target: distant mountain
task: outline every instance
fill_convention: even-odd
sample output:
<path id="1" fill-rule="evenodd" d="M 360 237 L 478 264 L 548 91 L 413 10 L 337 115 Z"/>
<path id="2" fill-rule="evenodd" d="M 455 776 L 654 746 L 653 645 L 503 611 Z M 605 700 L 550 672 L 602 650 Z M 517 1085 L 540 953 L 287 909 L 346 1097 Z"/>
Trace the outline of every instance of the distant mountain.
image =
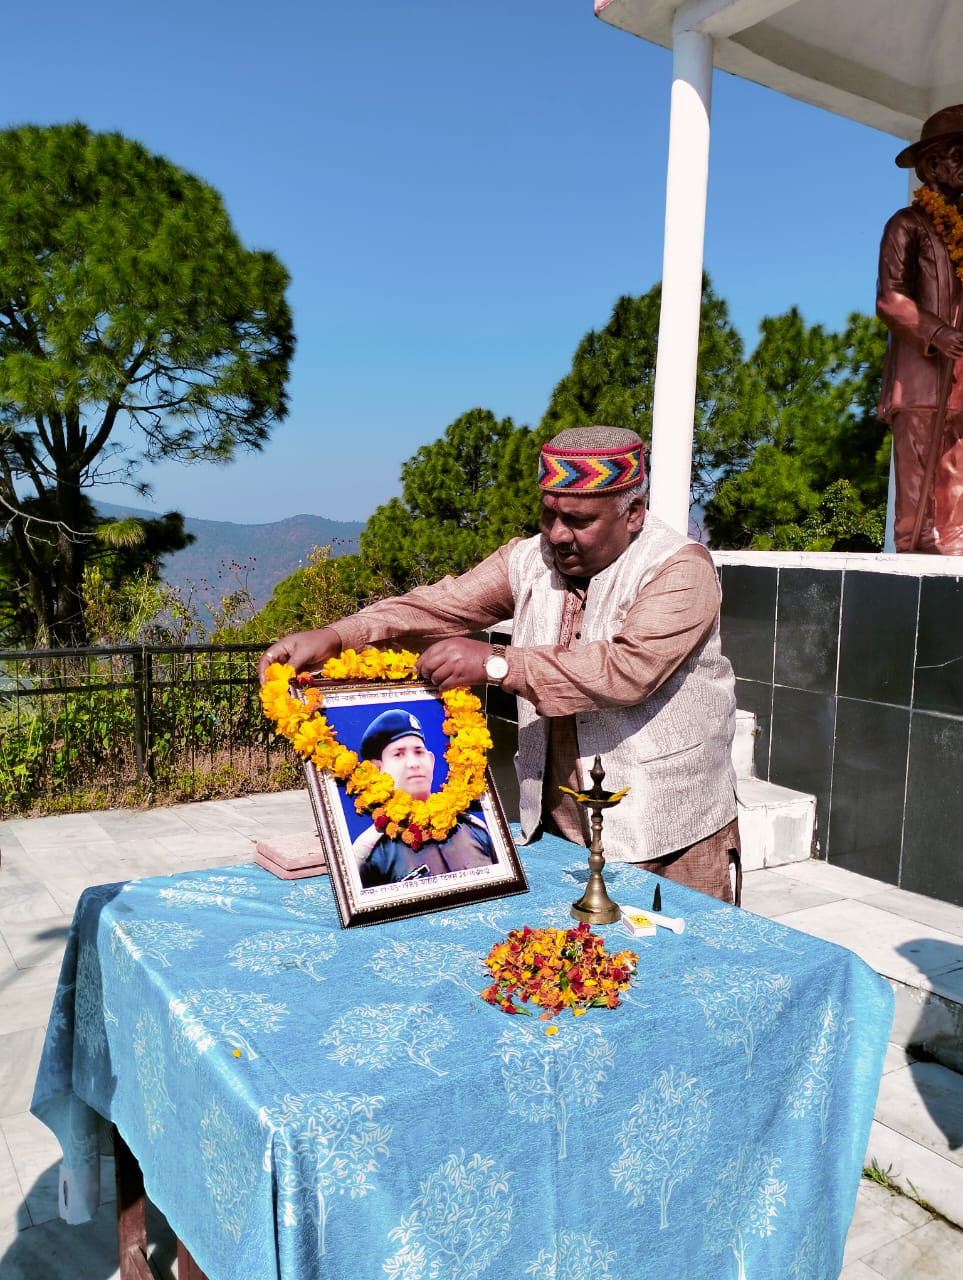
<path id="1" fill-rule="evenodd" d="M 264 607 L 277 584 L 305 563 L 312 547 L 331 545 L 333 557 L 357 552 L 364 522 L 335 520 L 303 514 L 268 524 L 246 524 L 185 518 L 185 528 L 197 539 L 190 547 L 166 558 L 161 576 L 165 582 L 185 590 L 192 586 L 201 598 L 214 600 L 244 584 L 251 593 L 257 608 Z M 128 516 L 156 518 L 159 513 L 140 508 L 98 503 L 100 513 L 113 519 Z M 708 541 L 702 522 L 702 508 L 697 506 L 690 512 L 689 535 L 700 541 Z M 232 563 L 243 567 L 239 575 L 231 571 Z"/>
<path id="2" fill-rule="evenodd" d="M 356 553 L 364 522 L 334 520 L 303 514 L 268 524 L 246 524 L 185 518 L 185 529 L 196 538 L 191 546 L 166 558 L 162 574 L 164 582 L 184 589 L 193 585 L 203 597 L 216 597 L 233 590 L 243 582 L 251 593 L 258 609 L 266 603 L 278 583 L 307 561 L 308 554 L 314 546 L 331 545 L 333 556 Z M 98 502 L 98 511 L 111 518 L 127 517 L 156 518 L 159 512 Z M 250 570 L 240 578 L 231 571 L 232 563 Z"/>

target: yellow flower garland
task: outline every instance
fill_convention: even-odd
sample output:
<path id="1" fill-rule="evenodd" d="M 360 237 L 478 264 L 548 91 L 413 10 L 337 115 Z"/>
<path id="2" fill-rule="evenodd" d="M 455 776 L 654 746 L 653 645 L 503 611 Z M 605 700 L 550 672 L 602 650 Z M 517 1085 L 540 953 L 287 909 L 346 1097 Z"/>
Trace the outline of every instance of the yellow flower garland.
<path id="1" fill-rule="evenodd" d="M 913 202 L 928 213 L 945 245 L 959 279 L 963 282 L 963 216 L 958 209 L 943 198 L 938 192 L 925 185 L 914 191 Z"/>
<path id="2" fill-rule="evenodd" d="M 290 686 L 296 674 L 291 665 L 274 663 L 269 666 L 259 695 L 266 716 L 275 722 L 276 733 L 290 740 L 298 753 L 345 784 L 347 793 L 353 796 L 356 812 L 370 815 L 376 827 L 393 839 L 398 838 L 417 851 L 426 840 L 443 841 L 454 830 L 462 813 L 485 793 L 487 752 L 492 744 L 478 698 L 465 687 L 441 693 L 446 715 L 442 727 L 448 741 L 445 757 L 449 767 L 444 786 L 423 801 L 413 799 L 372 761 L 359 761 L 357 754 L 342 745 L 323 712 L 323 693 L 306 683 L 299 698 L 292 696 Z M 321 673 L 328 679 L 403 680 L 414 676 L 418 654 L 367 649 L 359 652 L 350 649 L 325 663 Z"/>

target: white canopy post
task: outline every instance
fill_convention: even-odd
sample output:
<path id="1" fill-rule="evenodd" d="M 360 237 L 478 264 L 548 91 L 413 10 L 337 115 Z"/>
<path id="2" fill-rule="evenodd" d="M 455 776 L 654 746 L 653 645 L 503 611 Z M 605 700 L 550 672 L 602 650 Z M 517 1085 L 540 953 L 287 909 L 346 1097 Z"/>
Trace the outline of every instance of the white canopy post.
<path id="1" fill-rule="evenodd" d="M 705 32 L 686 28 L 686 7 L 678 11 L 673 29 L 673 66 L 660 321 L 654 393 L 650 507 L 654 513 L 683 534 L 688 529 L 707 190 L 713 41 Z"/>

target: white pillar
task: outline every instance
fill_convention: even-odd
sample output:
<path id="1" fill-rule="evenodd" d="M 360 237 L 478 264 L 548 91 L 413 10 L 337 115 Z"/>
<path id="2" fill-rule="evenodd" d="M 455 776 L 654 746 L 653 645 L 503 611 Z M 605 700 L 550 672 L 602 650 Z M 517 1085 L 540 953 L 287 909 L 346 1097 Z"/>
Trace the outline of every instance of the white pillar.
<path id="1" fill-rule="evenodd" d="M 650 509 L 682 534 L 687 532 L 690 494 L 708 168 L 713 38 L 700 31 L 675 29 L 673 39 L 673 67 L 660 322 L 654 395 Z"/>

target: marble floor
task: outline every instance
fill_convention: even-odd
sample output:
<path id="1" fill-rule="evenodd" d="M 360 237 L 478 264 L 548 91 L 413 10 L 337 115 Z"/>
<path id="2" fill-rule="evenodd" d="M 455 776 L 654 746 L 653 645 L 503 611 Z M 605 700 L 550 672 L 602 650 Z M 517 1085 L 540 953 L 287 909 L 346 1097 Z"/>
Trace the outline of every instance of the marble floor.
<path id="1" fill-rule="evenodd" d="M 56 1189 L 59 1148 L 52 1134 L 28 1113 L 29 1100 L 64 943 L 77 897 L 90 884 L 250 860 L 258 838 L 309 830 L 313 824 L 305 792 L 291 792 L 146 811 L 119 811 L 0 822 L 0 1277 L 4 1280 L 114 1280 L 118 1277 L 112 1160 L 102 1156 L 102 1207 L 91 1223 L 69 1227 L 57 1217 Z M 745 905 L 751 910 L 851 947 L 899 987 L 896 1038 L 919 1009 L 923 966 L 929 991 L 951 1008 L 958 994 L 963 1005 L 963 910 L 818 863 L 804 863 L 746 874 Z M 900 1185 L 917 1188 L 931 1204 L 947 1197 L 946 1217 L 963 1219 L 963 1088 L 963 1076 L 931 1062 L 919 1062 L 896 1042 L 888 1055 L 869 1155 Z M 963 1270 L 963 1230 L 905 1195 L 863 1178 L 839 1280 L 958 1280 Z M 161 1280 L 176 1277 L 175 1245 L 159 1214 L 150 1221 L 154 1266 Z"/>

